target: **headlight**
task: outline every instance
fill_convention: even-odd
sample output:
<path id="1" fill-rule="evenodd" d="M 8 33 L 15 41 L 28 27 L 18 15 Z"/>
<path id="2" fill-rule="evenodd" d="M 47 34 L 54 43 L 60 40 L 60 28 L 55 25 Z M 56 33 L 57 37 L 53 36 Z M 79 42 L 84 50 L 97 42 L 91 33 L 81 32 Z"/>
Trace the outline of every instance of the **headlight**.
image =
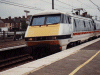
<path id="1" fill-rule="evenodd" d="M 56 40 L 58 38 L 56 37 L 52 37 L 52 40 Z"/>
<path id="2" fill-rule="evenodd" d="M 32 38 L 27 39 L 30 41 L 32 41 Z"/>

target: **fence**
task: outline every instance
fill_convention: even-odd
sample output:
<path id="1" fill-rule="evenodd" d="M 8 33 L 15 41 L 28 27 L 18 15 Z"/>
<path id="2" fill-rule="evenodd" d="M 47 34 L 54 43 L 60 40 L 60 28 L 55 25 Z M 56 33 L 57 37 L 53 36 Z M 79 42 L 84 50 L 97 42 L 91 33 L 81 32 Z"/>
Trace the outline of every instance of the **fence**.
<path id="1" fill-rule="evenodd" d="M 9 32 L 4 31 L 0 32 L 0 40 L 12 39 L 12 40 L 16 41 L 16 39 L 20 40 L 18 39 L 24 39 L 25 31 L 18 32 L 14 31 L 15 32 Z"/>

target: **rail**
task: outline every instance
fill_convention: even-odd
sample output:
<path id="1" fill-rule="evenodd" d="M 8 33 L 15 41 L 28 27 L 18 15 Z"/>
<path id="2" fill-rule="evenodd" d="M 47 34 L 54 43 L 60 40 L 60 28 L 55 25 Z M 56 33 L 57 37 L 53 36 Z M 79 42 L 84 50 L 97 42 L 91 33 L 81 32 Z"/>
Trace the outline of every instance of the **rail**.
<path id="1" fill-rule="evenodd" d="M 16 63 L 29 59 L 33 59 L 33 57 L 28 54 L 23 54 L 25 55 L 16 56 L 11 58 L 0 60 L 0 67 L 2 67 Z"/>

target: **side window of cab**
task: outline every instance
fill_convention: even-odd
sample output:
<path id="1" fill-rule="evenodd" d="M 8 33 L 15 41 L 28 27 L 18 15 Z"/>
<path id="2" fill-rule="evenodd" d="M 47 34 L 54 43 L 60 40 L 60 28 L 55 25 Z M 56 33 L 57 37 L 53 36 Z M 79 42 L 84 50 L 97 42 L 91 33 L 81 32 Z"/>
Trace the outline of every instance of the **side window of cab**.
<path id="1" fill-rule="evenodd" d="M 71 24 L 72 23 L 71 20 L 71 16 L 66 16 L 66 22 L 67 24 Z"/>
<path id="2" fill-rule="evenodd" d="M 68 16 L 68 23 L 71 24 L 71 18 L 72 17 Z"/>

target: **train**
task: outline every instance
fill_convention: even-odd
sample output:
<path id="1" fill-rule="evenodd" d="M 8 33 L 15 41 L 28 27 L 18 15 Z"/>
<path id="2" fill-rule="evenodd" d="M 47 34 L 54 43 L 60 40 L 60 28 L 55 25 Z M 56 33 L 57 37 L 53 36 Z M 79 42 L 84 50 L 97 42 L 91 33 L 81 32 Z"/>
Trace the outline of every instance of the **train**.
<path id="1" fill-rule="evenodd" d="M 84 17 L 77 15 L 69 14 L 64 12 L 53 10 L 49 11 L 46 11 L 38 13 L 32 16 L 31 22 L 30 23 L 27 28 L 25 35 L 25 41 L 27 45 L 28 46 L 32 48 L 43 47 L 47 47 L 53 50 L 55 48 L 59 48 L 61 50 L 66 50 L 68 45 L 72 43 L 75 44 L 80 43 L 85 40 L 90 40 L 94 37 L 99 37 L 100 35 L 100 21 L 94 20 L 90 18 Z"/>

